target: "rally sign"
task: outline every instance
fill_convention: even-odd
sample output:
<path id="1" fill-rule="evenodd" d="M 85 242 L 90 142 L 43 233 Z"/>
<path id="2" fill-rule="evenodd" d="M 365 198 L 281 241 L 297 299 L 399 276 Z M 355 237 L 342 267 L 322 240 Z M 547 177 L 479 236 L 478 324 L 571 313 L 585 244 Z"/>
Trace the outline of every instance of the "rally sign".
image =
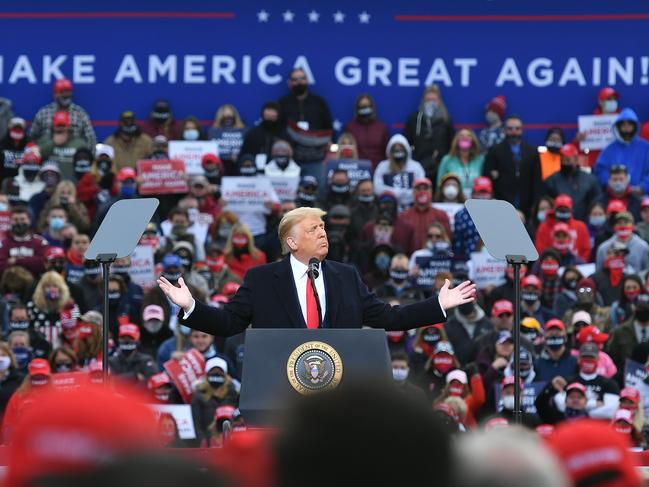
<path id="1" fill-rule="evenodd" d="M 179 438 L 183 440 L 192 439 L 196 439 L 196 433 L 190 405 L 188 404 L 151 404 L 151 406 L 157 414 L 156 415 L 158 420 L 162 413 L 167 413 L 172 415 L 177 425 Z"/>
<path id="2" fill-rule="evenodd" d="M 523 412 L 531 414 L 537 414 L 535 403 L 536 398 L 546 385 L 546 382 L 534 382 L 524 385 L 522 392 L 521 408 Z M 503 410 L 503 402 L 501 396 L 501 388 L 500 384 L 494 385 L 495 396 L 495 400 L 497 407 L 497 411 L 500 412 Z"/>
<path id="3" fill-rule="evenodd" d="M 583 115 L 578 117 L 578 128 L 579 132 L 585 134 L 585 138 L 580 143 L 580 150 L 601 150 L 616 139 L 613 130 L 614 123 L 618 115 L 616 114 L 608 114 L 606 115 Z"/>
<path id="4" fill-rule="evenodd" d="M 7 233 L 11 227 L 10 215 L 10 211 L 0 211 L 0 239 L 5 237 Z"/>
<path id="5" fill-rule="evenodd" d="M 223 198 L 227 203 L 228 210 L 238 213 L 264 212 L 266 201 L 279 201 L 269 178 L 263 176 L 251 177 L 235 177 L 227 176 L 222 178 L 221 193 Z"/>
<path id="6" fill-rule="evenodd" d="M 182 160 L 185 164 L 186 173 L 189 175 L 203 175 L 204 173 L 201 163 L 202 156 L 208 153 L 218 154 L 218 146 L 217 142 L 213 140 L 209 141 L 195 141 L 173 140 L 168 143 L 168 150 L 169 158 L 173 160 Z"/>
<path id="7" fill-rule="evenodd" d="M 280 202 L 291 201 L 295 200 L 299 182 L 299 177 L 270 176 L 266 176 L 269 180 Z"/>
<path id="8" fill-rule="evenodd" d="M 137 245 L 131 255 L 131 265 L 129 269 L 129 275 L 132 281 L 142 287 L 145 291 L 149 289 L 155 281 L 154 266 L 154 251 L 152 245 Z"/>
<path id="9" fill-rule="evenodd" d="M 171 359 L 164 363 L 164 368 L 178 390 L 184 402 L 188 404 L 191 403 L 193 392 L 192 385 L 197 379 L 204 375 L 205 360 L 202 354 L 197 350 L 192 348 L 184 354 L 180 360 Z"/>
<path id="10" fill-rule="evenodd" d="M 223 160 L 236 160 L 240 152 L 243 142 L 245 136 L 246 130 L 241 128 L 227 129 L 212 128 L 209 132 L 209 138 L 216 141 L 218 146 L 218 155 Z"/>
<path id="11" fill-rule="evenodd" d="M 139 184 L 138 191 L 140 195 L 175 194 L 188 192 L 188 188 L 185 167 L 183 160 L 140 160 L 136 162 L 139 179 Z"/>
<path id="12" fill-rule="evenodd" d="M 330 181 L 332 175 L 335 170 L 342 170 L 346 171 L 350 181 L 350 186 L 352 191 L 355 189 L 359 181 L 366 179 L 372 179 L 372 172 L 371 161 L 367 160 L 337 159 L 331 159 L 327 161 L 326 173 L 326 180 Z"/>
<path id="13" fill-rule="evenodd" d="M 419 269 L 419 273 L 416 279 L 417 285 L 424 289 L 428 290 L 432 289 L 436 275 L 441 272 L 451 272 L 453 263 L 452 255 L 447 254 L 443 254 L 441 255 L 421 256 L 415 258 L 415 263 Z"/>
<path id="14" fill-rule="evenodd" d="M 471 257 L 468 263 L 469 271 L 469 279 L 476 284 L 476 287 L 481 290 L 491 286 L 498 286 L 505 283 L 505 272 L 507 265 L 506 260 L 497 259 L 493 257 L 485 250 L 471 253 Z"/>
<path id="15" fill-rule="evenodd" d="M 624 383 L 625 387 L 633 387 L 640 391 L 642 404 L 645 416 L 649 413 L 649 384 L 647 384 L 647 373 L 644 366 L 640 363 L 626 358 L 625 364 L 624 377 Z"/>

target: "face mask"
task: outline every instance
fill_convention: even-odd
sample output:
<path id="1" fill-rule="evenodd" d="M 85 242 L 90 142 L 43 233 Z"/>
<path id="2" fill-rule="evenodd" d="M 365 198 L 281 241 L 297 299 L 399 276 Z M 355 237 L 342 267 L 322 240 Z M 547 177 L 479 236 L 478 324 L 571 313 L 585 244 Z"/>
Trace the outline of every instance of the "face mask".
<path id="1" fill-rule="evenodd" d="M 130 354 L 137 349 L 137 343 L 135 342 L 130 342 L 126 343 L 121 343 L 119 344 L 119 348 L 122 353 L 126 355 Z"/>
<path id="2" fill-rule="evenodd" d="M 307 193 L 303 191 L 299 191 L 297 194 L 299 200 L 306 202 L 311 203 L 315 202 L 317 198 L 315 194 Z"/>
<path id="3" fill-rule="evenodd" d="M 72 370 L 72 366 L 70 364 L 66 363 L 59 363 L 61 364 L 56 364 L 55 368 L 56 372 L 61 373 L 69 372 Z"/>
<path id="4" fill-rule="evenodd" d="M 532 369 L 531 368 L 529 369 L 521 369 L 520 372 L 520 376 L 524 379 L 526 379 L 531 373 Z M 533 341 L 532 339 L 531 341 Z"/>
<path id="5" fill-rule="evenodd" d="M 570 175 L 574 172 L 574 168 L 572 165 L 568 164 L 562 164 L 560 167 L 560 173 L 565 176 L 569 176 Z"/>
<path id="6" fill-rule="evenodd" d="M 92 278 L 96 278 L 102 274 L 102 268 L 100 267 L 90 267 L 84 269 L 84 274 Z"/>
<path id="7" fill-rule="evenodd" d="M 393 375 L 393 379 L 398 382 L 402 382 L 406 380 L 407 380 L 409 373 L 409 369 L 393 368 L 392 371 Z"/>
<path id="8" fill-rule="evenodd" d="M 618 422 L 620 423 L 615 423 L 614 426 L 615 431 L 621 434 L 626 435 L 631 435 L 631 434 L 633 430 L 633 426 L 629 424 L 622 422 Z"/>
<path id="9" fill-rule="evenodd" d="M 156 400 L 162 403 L 166 403 L 168 402 L 170 398 L 170 394 L 168 392 L 166 393 L 155 393 L 155 396 Z"/>
<path id="10" fill-rule="evenodd" d="M 618 104 L 617 100 L 605 100 L 602 105 L 602 112 L 605 113 L 609 114 L 614 113 L 616 112 L 618 108 Z"/>
<path id="11" fill-rule="evenodd" d="M 634 316 L 636 320 L 637 321 L 641 323 L 645 323 L 649 322 L 649 309 L 642 307 L 638 307 L 634 312 Z"/>
<path id="12" fill-rule="evenodd" d="M 107 173 L 111 170 L 112 164 L 112 162 L 108 160 L 103 160 L 97 163 L 97 167 L 99 171 L 102 175 Z"/>
<path id="13" fill-rule="evenodd" d="M 29 321 L 9 321 L 9 327 L 11 331 L 24 331 L 28 329 L 30 324 Z"/>
<path id="14" fill-rule="evenodd" d="M 86 160 L 78 160 L 74 162 L 75 179 L 79 180 L 85 174 L 89 172 L 90 170 L 90 161 Z"/>
<path id="15" fill-rule="evenodd" d="M 426 117 L 431 118 L 435 115 L 438 109 L 438 106 L 436 102 L 432 101 L 429 101 L 424 103 L 423 110 Z"/>
<path id="16" fill-rule="evenodd" d="M 242 166 L 240 169 L 240 173 L 244 176 L 253 176 L 255 175 L 257 171 L 256 167 L 252 166 Z"/>
<path id="17" fill-rule="evenodd" d="M 572 279 L 568 279 L 564 280 L 563 285 L 565 289 L 573 290 L 576 288 L 577 280 L 578 279 L 573 278 Z"/>
<path id="18" fill-rule="evenodd" d="M 38 173 L 38 170 L 32 169 L 24 169 L 23 167 L 23 176 L 24 174 L 26 180 L 33 182 L 36 177 Z"/>
<path id="19" fill-rule="evenodd" d="M 546 141 L 545 145 L 549 152 L 557 154 L 560 150 L 562 146 L 562 142 Z"/>
<path id="20" fill-rule="evenodd" d="M 8 205 L 6 203 L 2 202 L 0 202 L 0 211 L 3 212 L 8 210 Z"/>
<path id="21" fill-rule="evenodd" d="M 449 356 L 449 355 L 445 353 L 443 354 L 439 354 L 434 356 L 433 361 L 434 368 L 441 373 L 445 374 L 454 368 L 454 364 L 453 357 Z"/>
<path id="22" fill-rule="evenodd" d="M 455 185 L 449 185 L 451 184 L 444 186 L 443 190 L 443 194 L 446 199 L 453 200 L 458 196 L 459 192 L 459 188 Z"/>
<path id="23" fill-rule="evenodd" d="M 595 359 L 589 358 L 579 359 L 578 364 L 580 372 L 585 375 L 590 375 L 596 373 L 598 365 L 598 361 Z"/>
<path id="24" fill-rule="evenodd" d="M 620 181 L 613 181 L 609 183 L 609 186 L 614 193 L 622 193 L 626 190 L 627 186 L 627 183 Z"/>
<path id="25" fill-rule="evenodd" d="M 590 217 L 589 218 L 589 222 L 591 226 L 596 227 L 600 227 L 606 224 L 606 216 L 604 215 L 595 215 Z"/>
<path id="26" fill-rule="evenodd" d="M 531 292 L 523 292 L 521 295 L 522 300 L 528 305 L 535 305 L 539 298 L 539 295 L 535 293 Z"/>
<path id="27" fill-rule="evenodd" d="M 163 276 L 170 282 L 174 284 L 178 281 L 181 276 L 181 273 L 179 272 L 175 272 L 177 273 L 163 273 Z"/>
<path id="28" fill-rule="evenodd" d="M 458 142 L 458 146 L 460 150 L 468 150 L 472 148 L 473 142 L 471 139 L 459 139 Z"/>
<path id="29" fill-rule="evenodd" d="M 48 289 L 50 290 L 46 290 L 44 294 L 46 299 L 52 300 L 56 300 L 58 299 L 60 295 L 60 291 L 57 289 Z"/>
<path id="30" fill-rule="evenodd" d="M 225 383 L 225 377 L 220 375 L 209 375 L 208 374 L 207 379 L 209 383 L 213 388 L 217 388 L 221 386 Z"/>
<path id="31" fill-rule="evenodd" d="M 114 306 L 118 305 L 121 298 L 121 293 L 118 291 L 114 292 L 109 292 L 108 297 L 110 306 Z"/>
<path id="32" fill-rule="evenodd" d="M 404 282 L 408 277 L 408 273 L 406 270 L 402 270 L 394 269 L 395 270 L 390 270 L 389 274 L 391 278 L 395 283 L 400 284 Z"/>
<path id="33" fill-rule="evenodd" d="M 448 391 L 450 396 L 453 396 L 460 397 L 463 395 L 464 391 L 464 386 L 461 384 L 453 384 L 449 386 Z"/>
<path id="34" fill-rule="evenodd" d="M 12 351 L 17 362 L 19 368 L 21 369 L 26 368 L 28 364 L 31 360 L 32 356 L 31 350 L 25 347 L 14 347 Z"/>
<path id="35" fill-rule="evenodd" d="M 19 141 L 23 139 L 25 134 L 23 130 L 10 130 L 9 132 L 10 138 L 16 141 Z"/>
<path id="36" fill-rule="evenodd" d="M 144 329 L 148 331 L 149 333 L 154 334 L 158 333 L 162 328 L 163 324 L 161 321 L 157 320 L 148 320 L 150 321 L 145 321 L 143 324 Z"/>
<path id="37" fill-rule="evenodd" d="M 416 193 L 415 198 L 417 203 L 422 206 L 428 206 L 430 203 L 432 198 L 431 197 L 430 193 L 427 191 L 424 191 Z"/>
<path id="38" fill-rule="evenodd" d="M 49 226 L 52 231 L 59 231 L 62 229 L 66 222 L 65 218 L 59 217 L 52 217 L 50 220 Z"/>
<path id="39" fill-rule="evenodd" d="M 279 122 L 275 120 L 264 120 L 260 123 L 264 129 L 268 131 L 272 131 L 276 130 L 279 126 Z"/>
<path id="40" fill-rule="evenodd" d="M 126 134 L 131 135 L 137 132 L 138 128 L 136 124 L 133 124 L 129 125 L 125 125 L 121 126 L 121 129 L 122 133 Z"/>
<path id="41" fill-rule="evenodd" d="M 368 195 L 359 195 L 358 194 L 357 199 L 360 203 L 367 204 L 374 202 L 374 195 L 370 195 L 372 194 Z"/>
<path id="42" fill-rule="evenodd" d="M 633 233 L 634 227 L 633 225 L 620 225 L 615 227 L 615 233 L 619 240 L 626 240 L 630 239 Z"/>
<path id="43" fill-rule="evenodd" d="M 634 290 L 626 290 L 625 289 L 624 294 L 626 298 L 629 302 L 633 302 L 638 295 L 640 295 L 641 291 L 640 289 L 636 289 Z"/>
<path id="44" fill-rule="evenodd" d="M 234 235 L 232 238 L 232 242 L 233 246 L 239 249 L 246 247 L 248 245 L 249 241 L 248 237 L 240 235 Z"/>
<path id="45" fill-rule="evenodd" d="M 350 188 L 349 184 L 342 185 L 338 184 L 332 184 L 331 189 L 332 192 L 336 194 L 343 195 L 347 193 L 349 193 Z"/>
<path id="46" fill-rule="evenodd" d="M 470 316 L 474 311 L 474 304 L 471 302 L 467 303 L 464 303 L 458 306 L 458 312 L 462 315 L 466 317 Z"/>
<path id="47" fill-rule="evenodd" d="M 560 336 L 558 337 L 549 337 L 545 339 L 545 343 L 546 347 L 552 350 L 556 351 L 560 349 L 564 346 L 565 346 L 565 337 Z"/>
<path id="48" fill-rule="evenodd" d="M 280 156 L 275 156 L 274 159 L 278 167 L 282 168 L 280 169 L 285 169 L 288 165 L 290 161 L 290 160 L 289 156 L 282 155 Z"/>
<path id="49" fill-rule="evenodd" d="M 513 395 L 502 396 L 503 403 L 503 407 L 504 409 L 512 411 L 514 409 L 515 405 L 515 399 Z"/>
<path id="50" fill-rule="evenodd" d="M 185 140 L 194 141 L 198 140 L 200 135 L 199 131 L 196 129 L 187 129 L 183 131 L 183 137 Z"/>
<path id="51" fill-rule="evenodd" d="M 571 211 L 561 210 L 557 210 L 556 212 L 555 210 L 555 215 L 556 219 L 560 221 L 565 221 L 563 222 L 570 220 L 572 213 Z"/>
<path id="52" fill-rule="evenodd" d="M 70 96 L 61 96 L 57 97 L 57 103 L 62 107 L 68 107 L 72 102 L 72 97 Z"/>
<path id="53" fill-rule="evenodd" d="M 376 267 L 382 271 L 386 270 L 389 267 L 391 258 L 386 254 L 380 254 L 375 257 L 375 263 Z"/>
<path id="54" fill-rule="evenodd" d="M 373 107 L 369 106 L 358 107 L 357 112 L 359 118 L 368 118 L 372 116 L 373 112 Z"/>
<path id="55" fill-rule="evenodd" d="M 39 378 L 32 377 L 30 380 L 32 387 L 39 388 L 37 387 L 42 387 L 46 386 L 49 382 L 49 379 L 46 377 L 37 377 Z"/>
<path id="56" fill-rule="evenodd" d="M 111 268 L 111 272 L 118 275 L 123 276 L 125 276 L 129 274 L 129 266 L 117 266 L 113 265 Z"/>
<path id="57" fill-rule="evenodd" d="M 0 371 L 3 372 L 9 369 L 9 368 L 11 364 L 11 358 L 7 356 L 0 356 Z"/>
<path id="58" fill-rule="evenodd" d="M 566 407 L 565 412 L 565 416 L 568 418 L 574 419 L 576 418 L 583 417 L 587 416 L 587 414 L 584 410 L 571 408 Z"/>
<path id="59" fill-rule="evenodd" d="M 162 123 L 166 121 L 171 115 L 171 113 L 167 111 L 154 111 L 151 113 L 151 117 L 158 123 Z"/>
<path id="60" fill-rule="evenodd" d="M 136 187 L 133 185 L 122 185 L 120 189 L 120 193 L 122 197 L 124 197 L 128 198 L 134 196 L 136 193 Z"/>
<path id="61" fill-rule="evenodd" d="M 545 220 L 546 216 L 546 210 L 539 210 L 537 213 L 537 218 L 539 222 L 543 222 Z"/>
<path id="62" fill-rule="evenodd" d="M 397 163 L 401 163 L 405 161 L 407 157 L 407 153 L 404 151 L 400 150 L 396 150 L 391 153 L 392 157 Z"/>
<path id="63" fill-rule="evenodd" d="M 521 135 L 517 135 L 509 134 L 510 135 L 506 135 L 506 140 L 511 144 L 517 144 L 521 142 L 522 138 L 522 136 Z"/>
<path id="64" fill-rule="evenodd" d="M 298 85 L 294 85 L 291 89 L 292 93 L 297 96 L 300 96 L 305 94 L 307 90 L 307 85 L 305 84 L 296 84 Z"/>
<path id="65" fill-rule="evenodd" d="M 559 253 L 564 254 L 568 252 L 571 248 L 571 244 L 570 241 L 559 241 L 553 240 L 553 248 L 559 251 Z"/>
<path id="66" fill-rule="evenodd" d="M 20 237 L 25 235 L 26 234 L 29 227 L 28 224 L 24 223 L 15 223 L 11 225 L 11 230 L 13 234 Z"/>
<path id="67" fill-rule="evenodd" d="M 234 126 L 235 122 L 235 118 L 233 117 L 223 117 L 222 120 L 222 125 L 225 127 L 230 127 Z"/>
<path id="68" fill-rule="evenodd" d="M 491 126 L 496 125 L 500 123 L 500 118 L 498 114 L 490 111 L 485 114 L 485 119 L 488 125 Z"/>

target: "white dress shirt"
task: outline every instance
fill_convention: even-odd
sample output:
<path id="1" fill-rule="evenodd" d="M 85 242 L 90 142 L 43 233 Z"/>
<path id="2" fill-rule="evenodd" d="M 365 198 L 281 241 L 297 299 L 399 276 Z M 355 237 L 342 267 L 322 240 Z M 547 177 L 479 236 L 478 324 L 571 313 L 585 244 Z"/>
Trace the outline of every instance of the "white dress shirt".
<path id="1" fill-rule="evenodd" d="M 305 322 L 307 324 L 307 293 L 306 288 L 309 278 L 307 274 L 308 266 L 302 263 L 291 254 L 290 258 L 290 262 L 299 302 Z M 326 297 L 322 265 L 319 268 L 319 274 L 315 281 L 321 307 L 323 322 L 326 312 Z"/>

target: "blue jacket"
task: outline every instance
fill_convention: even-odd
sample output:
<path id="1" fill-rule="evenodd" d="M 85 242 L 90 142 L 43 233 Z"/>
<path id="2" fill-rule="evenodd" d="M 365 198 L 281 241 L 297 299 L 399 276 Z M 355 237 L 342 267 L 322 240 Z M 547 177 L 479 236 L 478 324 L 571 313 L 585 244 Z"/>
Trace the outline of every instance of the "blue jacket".
<path id="1" fill-rule="evenodd" d="M 577 358 L 571 355 L 569 348 L 566 347 L 565 353 L 556 361 L 552 360 L 545 350 L 538 359 L 534 363 L 534 369 L 536 373 L 535 380 L 542 382 L 549 381 L 557 376 L 561 376 L 567 379 L 573 377 L 577 372 Z"/>
<path id="2" fill-rule="evenodd" d="M 616 140 L 609 144 L 601 153 L 594 167 L 594 172 L 603 188 L 608 185 L 609 170 L 611 166 L 619 164 L 625 165 L 630 176 L 630 186 L 640 186 L 644 193 L 649 193 L 649 143 L 638 136 L 639 128 L 639 121 L 635 112 L 629 108 L 625 108 L 620 113 L 616 121 L 616 125 L 614 129 Z M 634 137 L 629 141 L 623 141 L 620 136 L 617 127 L 618 123 L 625 120 L 633 122 L 636 127 Z"/>

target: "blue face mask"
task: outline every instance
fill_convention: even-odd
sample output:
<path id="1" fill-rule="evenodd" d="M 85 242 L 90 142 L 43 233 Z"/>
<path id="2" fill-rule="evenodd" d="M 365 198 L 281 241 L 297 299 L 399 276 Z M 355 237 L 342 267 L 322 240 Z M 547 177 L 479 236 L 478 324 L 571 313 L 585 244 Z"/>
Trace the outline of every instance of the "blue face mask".
<path id="1" fill-rule="evenodd" d="M 568 418 L 575 419 L 575 418 L 584 417 L 588 415 L 585 411 L 586 410 L 576 409 L 566 407 L 565 412 L 565 416 Z"/>
<path id="2" fill-rule="evenodd" d="M 19 369 L 25 369 L 31 360 L 32 356 L 31 350 L 25 347 L 14 347 L 12 351 L 16 359 L 17 364 Z"/>
<path id="3" fill-rule="evenodd" d="M 592 216 L 589 218 L 589 222 L 592 226 L 597 227 L 603 226 L 606 222 L 607 218 L 606 219 L 606 215 L 595 215 L 597 216 Z"/>
<path id="4" fill-rule="evenodd" d="M 136 188 L 137 187 L 133 186 L 122 185 L 120 191 L 121 196 L 126 197 L 131 197 L 135 195 L 136 193 Z"/>
<path id="5" fill-rule="evenodd" d="M 186 129 L 188 130 L 184 130 L 183 135 L 184 139 L 194 141 L 199 139 L 200 134 L 198 130 L 196 129 Z"/>
<path id="6" fill-rule="evenodd" d="M 375 257 L 375 264 L 379 270 L 385 270 L 389 267 L 391 259 L 390 258 L 387 254 L 380 254 Z"/>
<path id="7" fill-rule="evenodd" d="M 60 231 L 63 227 L 65 224 L 65 218 L 59 217 L 53 217 L 50 219 L 50 223 L 49 225 L 51 230 L 56 231 Z"/>
<path id="8" fill-rule="evenodd" d="M 539 222 L 543 222 L 545 220 L 546 212 L 545 210 L 539 210 L 537 213 L 537 218 Z"/>

